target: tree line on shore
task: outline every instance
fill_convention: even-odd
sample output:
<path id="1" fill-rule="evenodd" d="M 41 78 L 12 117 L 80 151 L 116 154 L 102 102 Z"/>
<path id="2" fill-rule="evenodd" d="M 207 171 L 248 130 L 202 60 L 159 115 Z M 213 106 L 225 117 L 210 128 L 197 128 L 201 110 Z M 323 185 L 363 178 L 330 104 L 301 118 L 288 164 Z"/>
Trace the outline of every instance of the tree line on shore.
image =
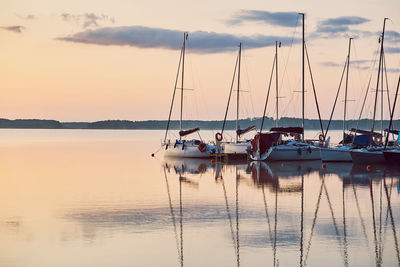
<path id="1" fill-rule="evenodd" d="M 62 122 L 55 120 L 25 119 L 18 119 L 14 120 L 4 119 L 0 119 L 0 128 L 29 129 L 118 129 L 141 130 L 161 130 L 166 129 L 167 124 L 167 120 L 128 121 L 130 120 L 108 120 L 93 122 Z M 187 120 L 182 122 L 185 129 L 198 127 L 204 130 L 217 130 L 222 128 L 223 121 L 217 120 L 211 121 Z M 371 119 L 363 119 L 359 121 L 353 120 L 349 120 L 346 124 L 348 128 L 356 127 L 358 122 L 358 128 L 367 130 L 371 128 Z M 279 120 L 279 127 L 301 126 L 301 118 L 290 118 L 284 117 Z M 249 119 L 240 119 L 239 124 L 242 129 L 254 125 L 259 129 L 261 125 L 261 118 Z M 305 130 L 320 130 L 320 125 L 319 120 L 313 119 L 305 119 Z M 343 128 L 343 122 L 340 120 L 332 120 L 330 127 L 331 130 L 339 130 Z M 264 122 L 264 131 L 275 126 L 275 122 L 273 118 L 267 117 Z M 236 120 L 227 120 L 225 127 L 226 130 L 234 130 L 236 126 Z M 179 129 L 179 120 L 174 120 L 170 122 L 170 129 Z M 393 129 L 400 129 L 400 119 L 393 121 Z M 383 126 L 386 130 L 389 124 L 389 120 L 383 120 Z M 325 130 L 328 124 L 328 120 L 323 120 L 322 122 Z M 376 129 L 380 129 L 380 121 L 374 124 Z"/>

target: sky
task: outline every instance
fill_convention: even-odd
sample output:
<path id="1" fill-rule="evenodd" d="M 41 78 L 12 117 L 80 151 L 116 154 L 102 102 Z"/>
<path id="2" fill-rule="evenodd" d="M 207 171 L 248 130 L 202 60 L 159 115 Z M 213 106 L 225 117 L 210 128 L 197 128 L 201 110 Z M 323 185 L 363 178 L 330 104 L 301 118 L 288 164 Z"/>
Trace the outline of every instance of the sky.
<path id="1" fill-rule="evenodd" d="M 400 2 L 396 0 L 278 1 L 156 1 L 121 0 L 107 1 L 2 0 L 0 4 L 0 117 L 11 119 L 25 118 L 54 119 L 62 121 L 94 121 L 111 119 L 134 120 L 167 120 L 177 71 L 184 32 L 188 32 L 184 87 L 184 105 L 183 119 L 216 120 L 223 119 L 233 75 L 239 42 L 243 43 L 240 91 L 240 118 L 262 116 L 275 50 L 275 41 L 279 40 L 282 45 L 278 50 L 279 116 L 301 117 L 301 70 L 301 20 L 297 13 L 305 13 L 305 38 L 322 118 L 329 118 L 348 50 L 349 37 L 354 38 L 351 50 L 348 89 L 348 118 L 357 118 L 370 79 L 369 92 L 362 117 L 372 117 L 374 90 L 376 90 L 378 41 L 382 31 L 383 18 L 387 17 L 384 45 L 387 76 L 389 95 L 392 103 L 400 71 Z M 317 118 L 310 76 L 306 65 L 305 118 Z M 266 115 L 275 117 L 275 80 L 274 79 Z M 343 119 L 343 100 L 344 88 L 342 86 L 334 118 Z M 180 97 L 176 97 L 172 119 L 179 119 Z M 231 102 L 228 118 L 235 119 L 236 101 Z M 384 92 L 383 115 L 388 118 L 387 92 Z M 381 101 L 379 97 L 377 115 L 380 119 Z M 399 110 L 394 116 L 400 116 Z"/>

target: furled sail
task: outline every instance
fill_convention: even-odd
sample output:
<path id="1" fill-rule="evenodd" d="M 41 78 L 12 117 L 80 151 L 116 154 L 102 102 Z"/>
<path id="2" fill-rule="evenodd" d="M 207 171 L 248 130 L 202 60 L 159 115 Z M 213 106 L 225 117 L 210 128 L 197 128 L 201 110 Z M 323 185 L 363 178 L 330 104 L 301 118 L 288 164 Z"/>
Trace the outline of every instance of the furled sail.
<path id="1" fill-rule="evenodd" d="M 256 126 L 254 125 L 249 127 L 248 127 L 245 129 L 238 129 L 236 132 L 238 136 L 240 136 L 252 130 L 255 130 L 256 128 Z"/>
<path id="2" fill-rule="evenodd" d="M 201 129 L 197 127 L 198 128 L 195 128 L 187 130 L 183 130 L 179 131 L 179 135 L 182 137 L 198 131 Z"/>

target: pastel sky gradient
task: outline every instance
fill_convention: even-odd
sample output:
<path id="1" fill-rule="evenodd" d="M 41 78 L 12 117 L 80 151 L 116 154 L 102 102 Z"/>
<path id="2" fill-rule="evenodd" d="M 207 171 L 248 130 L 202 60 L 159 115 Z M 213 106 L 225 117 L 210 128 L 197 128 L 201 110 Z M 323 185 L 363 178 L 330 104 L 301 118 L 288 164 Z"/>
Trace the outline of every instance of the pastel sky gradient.
<path id="1" fill-rule="evenodd" d="M 325 1 L 315 0 L 293 1 L 227 1 L 190 1 L 88 0 L 52 1 L 3 0 L 0 4 L 0 117 L 9 119 L 24 118 L 56 119 L 63 121 L 93 121 L 109 119 L 143 120 L 154 119 L 167 119 L 178 63 L 183 31 L 189 31 L 185 87 L 195 89 L 185 92 L 185 106 L 184 119 L 197 119 L 206 120 L 223 119 L 224 112 L 235 63 L 238 43 L 243 42 L 244 51 L 241 88 L 246 91 L 241 96 L 240 117 L 261 117 L 275 49 L 275 39 L 283 42 L 279 51 L 280 115 L 300 117 L 301 108 L 300 95 L 292 91 L 301 90 L 301 49 L 298 42 L 301 30 L 297 12 L 306 13 L 306 39 L 323 118 L 328 118 L 335 95 L 346 56 L 349 36 L 354 38 L 349 84 L 349 98 L 356 101 L 351 102 L 348 117 L 357 118 L 362 97 L 372 71 L 371 87 L 376 87 L 376 70 L 372 65 L 379 45 L 378 41 L 384 17 L 388 17 L 385 40 L 386 63 L 388 74 L 389 95 L 392 99 L 400 70 L 400 2 L 396 0 L 347 0 Z M 306 80 L 306 118 L 317 118 L 310 79 Z M 364 117 L 369 117 L 372 111 L 372 99 L 369 99 Z M 275 116 L 275 106 L 271 100 L 268 110 L 268 116 Z M 335 118 L 342 118 L 342 100 Z M 178 119 L 178 110 L 174 109 L 174 118 Z M 388 117 L 387 104 L 383 116 Z"/>

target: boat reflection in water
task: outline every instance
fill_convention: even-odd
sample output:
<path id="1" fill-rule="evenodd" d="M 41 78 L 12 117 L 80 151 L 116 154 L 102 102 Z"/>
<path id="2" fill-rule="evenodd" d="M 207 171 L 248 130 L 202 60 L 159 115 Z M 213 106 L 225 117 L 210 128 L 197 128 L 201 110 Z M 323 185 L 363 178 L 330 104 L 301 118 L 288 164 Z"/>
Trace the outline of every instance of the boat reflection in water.
<path id="1" fill-rule="evenodd" d="M 319 266 L 324 260 L 333 266 L 400 265 L 400 257 L 398 239 L 399 216 L 398 211 L 400 204 L 399 196 L 396 189 L 399 185 L 400 173 L 386 167 L 363 170 L 352 164 L 321 164 L 321 162 L 257 162 L 232 164 L 216 163 L 200 160 L 182 160 L 164 163 L 164 172 L 180 266 L 184 265 L 184 244 L 193 244 L 199 240 L 183 240 L 185 223 L 193 232 L 193 226 L 200 232 L 211 223 L 218 226 L 215 236 L 223 235 L 224 245 L 220 249 L 226 263 L 232 260 L 238 266 L 253 266 L 262 262 L 267 265 L 280 266 Z M 212 191 L 214 204 L 210 203 L 208 208 L 215 211 L 214 217 L 205 223 L 205 218 L 189 219 L 190 208 L 186 209 L 182 196 L 182 190 L 192 190 L 184 184 L 192 185 L 192 181 L 196 180 L 198 184 L 214 182 L 216 187 L 205 187 L 208 191 Z M 169 183 L 179 178 L 179 210 L 172 205 Z M 186 254 L 187 258 L 193 257 L 192 252 Z M 209 239 L 211 248 L 214 239 Z M 191 196 L 196 193 L 191 191 Z"/>

